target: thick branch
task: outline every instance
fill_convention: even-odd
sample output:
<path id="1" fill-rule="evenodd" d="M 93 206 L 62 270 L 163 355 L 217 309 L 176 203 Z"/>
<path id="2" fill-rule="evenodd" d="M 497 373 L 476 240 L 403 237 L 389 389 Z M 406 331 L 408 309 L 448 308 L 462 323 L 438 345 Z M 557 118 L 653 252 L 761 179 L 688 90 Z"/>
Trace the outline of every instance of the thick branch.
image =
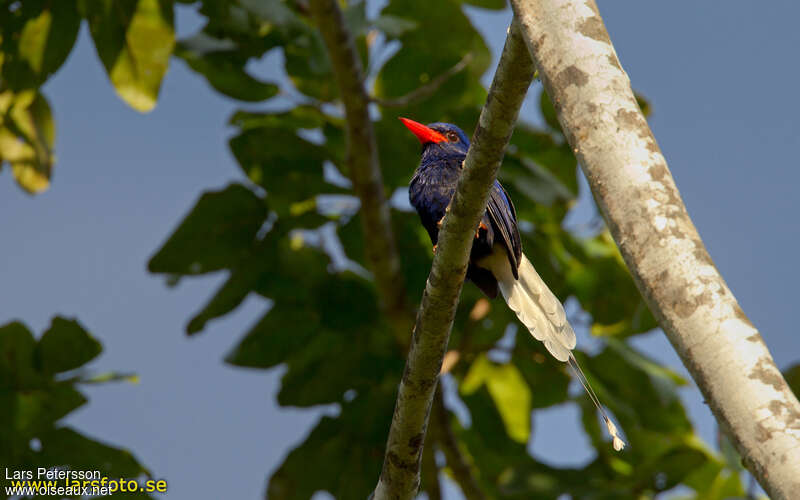
<path id="1" fill-rule="evenodd" d="M 748 467 L 773 500 L 796 498 L 800 489 L 800 404 L 788 387 L 760 335 L 743 312 L 712 261 L 685 208 L 665 160 L 635 100 L 626 73 L 622 70 L 594 0 L 511 0 L 522 30 L 547 92 L 554 104 L 562 127 L 588 179 L 594 195 L 638 287 L 700 389 L 720 425 L 728 433 Z"/>
<path id="2" fill-rule="evenodd" d="M 522 102 L 533 77 L 533 65 L 517 29 L 513 29 L 509 35 L 485 105 L 480 116 L 450 210 L 440 231 L 437 250 L 418 314 L 406 367 L 400 385 L 381 476 L 374 494 L 376 499 L 412 499 L 418 490 L 420 461 L 429 412 L 465 274 L 476 227 L 485 209 L 490 188 L 493 183 Z"/>
<path id="3" fill-rule="evenodd" d="M 376 138 L 369 114 L 369 98 L 364 87 L 361 63 L 351 35 L 346 28 L 337 0 L 311 0 L 312 15 L 323 36 L 346 113 L 348 174 L 353 184 L 354 190 L 361 202 L 360 212 L 365 236 L 365 252 L 369 268 L 374 274 L 384 311 L 394 323 L 398 332 L 405 333 L 408 323 L 408 310 L 405 298 L 404 280 L 400 271 L 399 258 L 393 235 L 389 207 L 385 196 L 383 182 L 379 164 Z"/>

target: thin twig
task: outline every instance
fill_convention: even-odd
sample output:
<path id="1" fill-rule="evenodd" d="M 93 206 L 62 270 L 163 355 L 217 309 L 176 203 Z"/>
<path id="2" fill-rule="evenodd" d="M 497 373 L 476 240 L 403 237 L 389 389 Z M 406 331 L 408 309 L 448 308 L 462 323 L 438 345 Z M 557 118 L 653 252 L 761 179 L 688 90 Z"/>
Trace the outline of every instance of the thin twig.
<path id="1" fill-rule="evenodd" d="M 435 435 L 436 440 L 445 456 L 446 462 L 455 480 L 459 485 L 467 500 L 485 500 L 486 496 L 481 489 L 474 475 L 473 470 L 462 453 L 452 429 L 450 414 L 444 404 L 440 386 L 436 391 L 432 412 L 431 421 L 432 425 L 431 432 Z"/>
<path id="2" fill-rule="evenodd" d="M 459 62 L 443 73 L 439 75 L 424 85 L 402 96 L 394 98 L 385 98 L 371 97 L 371 101 L 376 103 L 383 107 L 404 107 L 431 96 L 449 79 L 464 69 L 471 62 L 474 57 L 473 53 L 467 53 Z"/>
<path id="3" fill-rule="evenodd" d="M 439 465 L 436 463 L 434 441 L 433 436 L 429 434 L 427 440 L 423 454 L 422 469 L 422 479 L 424 488 L 428 496 L 428 500 L 441 500 L 442 496 L 441 487 L 439 479 Z"/>

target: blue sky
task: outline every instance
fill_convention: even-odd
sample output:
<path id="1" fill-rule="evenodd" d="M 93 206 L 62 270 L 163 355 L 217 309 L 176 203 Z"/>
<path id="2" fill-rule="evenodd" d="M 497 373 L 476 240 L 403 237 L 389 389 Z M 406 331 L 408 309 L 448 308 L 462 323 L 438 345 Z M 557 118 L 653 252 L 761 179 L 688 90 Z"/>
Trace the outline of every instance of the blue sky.
<path id="1" fill-rule="evenodd" d="M 301 441 L 322 411 L 278 408 L 274 399 L 282 369 L 267 372 L 238 369 L 223 364 L 222 357 L 264 310 L 265 301 L 252 297 L 232 315 L 210 324 L 203 335 L 190 339 L 183 334 L 186 321 L 204 302 L 225 276 L 188 279 L 172 290 L 146 271 L 145 264 L 202 192 L 243 178 L 225 144 L 232 131 L 225 124 L 237 103 L 219 96 L 179 61 L 173 61 L 156 110 L 145 116 L 132 111 L 115 96 L 84 28 L 72 56 L 46 87 L 58 123 L 57 162 L 51 190 L 32 199 L 16 187 L 6 169 L 0 176 L 0 226 L 3 230 L 0 265 L 0 324 L 18 318 L 40 333 L 55 313 L 75 317 L 105 344 L 105 353 L 91 366 L 97 370 L 135 371 L 141 375 L 140 385 L 118 384 L 88 389 L 91 403 L 68 418 L 66 422 L 98 438 L 132 449 L 157 477 L 169 480 L 168 498 L 261 498 L 266 478 L 293 445 Z M 600 2 L 600 8 L 622 64 L 636 89 L 649 98 L 655 110 L 650 122 L 694 221 L 720 271 L 783 368 L 800 359 L 800 341 L 794 331 L 800 273 L 795 263 L 800 237 L 797 188 L 800 177 L 795 153 L 800 145 L 800 101 L 796 94 L 799 3 L 786 2 L 755 3 L 738 1 L 720 4 L 685 2 Z M 559 464 L 581 464 L 592 456 L 581 433 L 576 411 L 555 408 L 536 416 L 532 449 L 540 459 Z M 470 14 L 498 57 L 510 15 L 470 9 Z M 695 389 L 684 391 L 693 418 L 705 439 L 713 439 L 716 425 Z M 635 342 L 639 347 L 684 372 L 663 334 L 656 333 Z M 177 18 L 180 34 L 190 34 L 198 25 L 198 18 L 184 7 Z M 264 77 L 273 74 L 274 57 L 254 66 Z M 523 118 L 537 122 L 531 103 L 523 109 Z M 532 104 L 541 88 L 531 87 Z M 588 194 L 579 210 L 586 213 Z"/>

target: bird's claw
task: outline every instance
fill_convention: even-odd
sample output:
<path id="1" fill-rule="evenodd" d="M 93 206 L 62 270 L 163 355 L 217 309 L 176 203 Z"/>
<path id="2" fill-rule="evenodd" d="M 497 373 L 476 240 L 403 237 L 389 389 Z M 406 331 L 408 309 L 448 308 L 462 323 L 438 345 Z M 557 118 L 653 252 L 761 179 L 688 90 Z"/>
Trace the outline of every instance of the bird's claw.
<path id="1" fill-rule="evenodd" d="M 434 255 L 436 253 L 438 244 L 434 244 L 433 247 L 433 251 Z"/>
<path id="2" fill-rule="evenodd" d="M 437 223 L 437 228 L 441 229 L 445 216 L 443 216 Z"/>
<path id="3" fill-rule="evenodd" d="M 482 221 L 481 221 L 477 230 L 476 229 L 475 237 L 477 240 L 480 236 L 480 232 L 481 230 L 486 231 L 488 231 L 488 226 Z"/>

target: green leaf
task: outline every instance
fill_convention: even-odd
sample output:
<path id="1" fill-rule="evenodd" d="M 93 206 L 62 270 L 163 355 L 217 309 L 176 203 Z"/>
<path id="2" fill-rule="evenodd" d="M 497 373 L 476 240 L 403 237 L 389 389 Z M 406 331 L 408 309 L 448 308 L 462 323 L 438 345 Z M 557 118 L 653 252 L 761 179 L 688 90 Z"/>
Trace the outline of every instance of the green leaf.
<path id="1" fill-rule="evenodd" d="M 49 104 L 43 95 L 29 90 L 15 96 L 7 91 L 0 95 L 0 110 L 5 110 L 4 127 L 0 128 L 0 161 L 6 161 L 10 164 L 14 177 L 20 186 L 31 194 L 39 193 L 49 187 L 54 159 L 53 150 L 55 139 L 55 126 Z"/>
<path id="2" fill-rule="evenodd" d="M 387 14 L 385 15 L 381 15 L 373 20 L 373 25 L 385 33 L 389 37 L 395 38 L 400 36 L 409 31 L 416 29 L 418 25 L 416 21 L 406 18 Z"/>
<path id="3" fill-rule="evenodd" d="M 37 346 L 38 354 L 42 369 L 46 373 L 58 373 L 78 368 L 98 356 L 102 350 L 101 343 L 94 338 L 75 320 L 71 320 L 56 316 L 52 321 L 50 328 L 44 333 Z"/>
<path id="4" fill-rule="evenodd" d="M 537 130 L 524 124 L 520 124 L 515 130 L 510 141 L 509 156 L 511 160 L 515 159 L 527 169 L 521 177 L 538 190 L 526 195 L 534 201 L 550 205 L 554 201 L 559 199 L 567 201 L 575 200 L 578 193 L 577 170 L 577 162 L 567 143 L 552 132 L 545 132 Z M 507 175 L 508 159 L 500 173 Z M 511 181 L 519 182 L 515 178 Z"/>
<path id="5" fill-rule="evenodd" d="M 67 467 L 77 470 L 98 470 L 113 477 L 133 478 L 147 472 L 129 452 L 99 443 L 59 425 L 60 420 L 87 402 L 85 396 L 75 388 L 76 384 L 86 382 L 98 383 L 102 381 L 83 374 L 66 378 L 57 376 L 56 373 L 77 368 L 96 356 L 102 347 L 75 321 L 55 316 L 50 327 L 42 336 L 37 344 L 29 330 L 22 323 L 14 322 L 0 327 L 0 406 L 3 410 L 0 414 L 0 461 L 21 470 L 43 467 Z M 42 446 L 34 448 L 31 443 L 35 438 Z"/>
<path id="6" fill-rule="evenodd" d="M 644 356 L 636 352 L 629 346 L 622 347 L 621 343 L 611 342 L 602 352 L 590 358 L 580 353 L 576 354 L 588 378 L 601 400 L 619 417 L 622 427 L 631 439 L 631 449 L 641 449 L 642 444 L 635 441 L 637 428 L 659 434 L 665 439 L 670 435 L 679 436 L 682 440 L 686 434 L 691 432 L 691 425 L 678 396 L 674 376 L 666 370 L 656 370 L 652 368 L 652 362 L 645 362 Z"/>
<path id="7" fill-rule="evenodd" d="M 268 368 L 283 362 L 288 362 L 288 370 L 284 377 L 278 400 L 282 405 L 309 406 L 339 401 L 348 389 L 366 390 L 390 375 L 392 380 L 402 372 L 402 361 L 396 354 L 389 330 L 380 320 L 376 295 L 372 285 L 350 273 L 327 275 L 323 269 L 312 275 L 311 268 L 305 265 L 305 273 L 312 276 L 308 283 L 300 283 L 290 275 L 286 275 L 287 281 L 293 281 L 304 295 L 281 294 L 275 298 L 276 304 L 258 323 L 226 359 L 229 363 L 240 366 Z M 286 273 L 286 269 L 279 269 L 278 274 Z M 338 290 L 336 294 L 329 294 L 332 289 Z"/>
<path id="8" fill-rule="evenodd" d="M 2 41 L 2 76 L 4 87 L 16 92 L 37 89 L 61 66 L 71 51 L 77 37 L 80 24 L 80 16 L 73 1 L 55 2 L 30 1 L 21 3 L 20 7 L 12 12 L 6 12 L 0 22 L 1 31 L 4 35 Z"/>
<path id="9" fill-rule="evenodd" d="M 239 4 L 256 20 L 260 33 L 266 38 L 270 38 L 283 48 L 285 69 L 291 81 L 300 92 L 323 101 L 331 101 L 337 96 L 338 91 L 331 73 L 331 68 L 326 49 L 319 31 L 310 26 L 281 0 L 242 0 Z"/>
<path id="10" fill-rule="evenodd" d="M 245 336 L 238 346 L 226 356 L 226 362 L 236 366 L 255 368 L 270 368 L 284 362 L 292 355 L 302 349 L 313 336 L 319 327 L 319 322 L 315 311 L 300 307 L 278 305 L 264 315 L 258 322 Z"/>
<path id="11" fill-rule="evenodd" d="M 195 71 L 204 75 L 212 87 L 219 92 L 232 98 L 248 102 L 256 102 L 268 99 L 276 95 L 280 88 L 273 83 L 262 81 L 250 75 L 246 70 L 243 62 L 238 60 L 235 52 L 227 51 L 217 51 L 205 52 L 196 45 L 208 44 L 207 40 L 197 40 L 208 35 L 200 34 L 182 41 L 176 46 L 175 55 L 181 58 Z"/>
<path id="12" fill-rule="evenodd" d="M 421 0 L 391 1 L 382 12 L 381 16 L 406 16 L 412 11 L 418 24 L 417 29 L 407 31 L 398 37 L 403 47 L 384 66 L 376 79 L 375 92 L 379 97 L 390 98 L 405 95 L 447 71 L 455 65 L 469 52 L 474 56 L 465 69 L 450 78 L 431 96 L 403 110 L 403 114 L 421 122 L 446 121 L 459 123 L 454 112 L 460 109 L 483 106 L 487 92 L 478 81 L 488 67 L 490 60 L 489 52 L 482 38 L 462 11 L 459 4 L 451 0 L 432 2 Z M 447 36 L 441 36 L 441 26 L 447 26 Z"/>
<path id="13" fill-rule="evenodd" d="M 540 94 L 540 111 L 547 125 L 554 131 L 563 134 L 557 116 L 555 109 L 553 106 L 552 102 L 543 88 Z"/>
<path id="14" fill-rule="evenodd" d="M 173 22 L 173 5 L 171 0 L 82 0 L 84 16 L 88 19 L 91 33 L 98 54 L 119 96 L 129 105 L 138 111 L 145 112 L 152 110 L 156 103 L 162 80 L 166 72 L 175 41 Z"/>
<path id="15" fill-rule="evenodd" d="M 471 426 L 466 430 L 454 421 L 453 426 L 459 439 L 466 447 L 468 454 L 467 462 L 476 464 L 473 473 L 484 491 L 492 498 L 503 497 L 534 499 L 551 499 L 569 491 L 569 485 L 576 483 L 576 474 L 569 470 L 558 470 L 537 462 L 527 452 L 525 444 L 513 441 L 505 434 L 505 425 L 487 388 L 483 387 L 473 393 L 462 397 L 470 413 Z M 585 474 L 580 479 L 581 483 L 586 482 L 589 478 Z"/>
<path id="16" fill-rule="evenodd" d="M 649 118 L 652 113 L 652 107 L 649 100 L 642 95 L 637 92 L 634 92 L 635 97 L 638 104 L 642 112 L 645 117 Z"/>
<path id="17" fill-rule="evenodd" d="M 709 462 L 698 468 L 693 471 L 685 478 L 684 483 L 695 490 L 697 493 L 696 499 L 701 500 L 726 500 L 734 498 L 741 498 L 745 497 L 746 493 L 741 481 L 738 471 L 725 468 L 720 463 L 714 462 Z"/>
<path id="18" fill-rule="evenodd" d="M 342 403 L 341 412 L 337 417 L 324 416 L 301 445 L 290 452 L 282 464 L 269 479 L 266 496 L 274 500 L 310 498 L 316 491 L 326 490 L 339 500 L 364 500 L 373 489 L 380 473 L 386 439 L 386 434 L 394 405 L 394 385 L 390 390 L 374 390 L 359 394 L 353 401 Z"/>
<path id="19" fill-rule="evenodd" d="M 669 384 L 670 388 L 664 390 L 671 391 L 671 386 L 684 386 L 688 385 L 688 381 L 683 377 L 670 368 L 659 364 L 631 347 L 630 345 L 616 338 L 610 338 L 606 340 L 607 345 L 634 367 L 648 374 L 653 381 L 663 381 Z"/>
<path id="20" fill-rule="evenodd" d="M 520 326 L 517 331 L 517 337 L 513 353 L 512 360 L 529 387 L 532 395 L 532 408 L 542 408 L 565 402 L 568 397 L 568 387 L 571 379 L 564 363 L 556 361 L 544 348 L 541 342 L 534 339 L 525 328 Z"/>
<path id="21" fill-rule="evenodd" d="M 593 322 L 591 332 L 596 335 L 624 337 L 649 331 L 658 325 L 650 312 L 632 278 L 613 240 L 607 230 L 594 237 L 579 239 L 558 227 L 558 239 L 552 240 L 548 253 L 558 259 L 563 267 L 570 293 L 575 295 L 585 310 L 592 315 Z M 614 289 L 613 295 L 607 292 Z"/>
<path id="22" fill-rule="evenodd" d="M 357 0 L 348 3 L 344 8 L 342 12 L 345 24 L 351 35 L 355 38 L 365 35 L 369 28 L 370 23 L 368 22 L 366 12 L 366 0 Z"/>
<path id="23" fill-rule="evenodd" d="M 312 106 L 297 106 L 286 112 L 277 113 L 265 112 L 258 112 L 243 110 L 239 110 L 234 113 L 229 120 L 229 124 L 233 125 L 241 129 L 242 131 L 264 127 L 264 128 L 273 129 L 279 128 L 293 131 L 297 129 L 316 129 L 322 127 L 329 118 L 323 114 L 320 110 Z"/>
<path id="24" fill-rule="evenodd" d="M 26 326 L 19 322 L 11 322 L 0 327 L 0 391 L 12 388 L 26 388 L 38 385 L 39 375 L 34 367 L 36 343 L 31 333 Z"/>
<path id="25" fill-rule="evenodd" d="M 196 204 L 170 238 L 151 259 L 148 265 L 149 272 L 196 275 L 221 270 L 230 266 L 246 255 L 254 243 L 257 233 L 267 218 L 267 207 L 264 201 L 247 188 L 239 184 L 232 184 L 221 191 L 209 191 L 203 194 Z"/>
<path id="26" fill-rule="evenodd" d="M 70 385 L 62 383 L 43 389 L 17 391 L 16 400 L 13 411 L 15 418 L 14 430 L 22 437 L 32 438 L 52 427 L 60 419 L 86 403 L 87 399 L 78 391 Z"/>
<path id="27" fill-rule="evenodd" d="M 323 172 L 324 150 L 319 146 L 299 137 L 294 131 L 281 128 L 260 127 L 247 130 L 230 140 L 230 147 L 240 166 L 252 182 L 261 186 L 267 191 L 271 207 L 280 216 L 290 215 L 294 204 L 311 199 L 321 192 L 335 192 L 340 190 L 324 181 Z"/>
<path id="28" fill-rule="evenodd" d="M 463 0 L 463 3 L 471 5 L 482 8 L 489 9 L 500 10 L 506 7 L 506 0 Z"/>
<path id="29" fill-rule="evenodd" d="M 785 370 L 784 371 L 784 376 L 790 388 L 799 399 L 800 397 L 800 363 L 796 363 Z"/>
<path id="30" fill-rule="evenodd" d="M 89 438 L 68 427 L 54 429 L 41 436 L 41 451 L 38 458 L 41 467 L 68 466 L 75 470 L 98 470 L 104 475 L 115 478 L 134 478 L 144 474 L 150 476 L 148 472 L 129 451 L 107 445 Z"/>
<path id="31" fill-rule="evenodd" d="M 531 391 L 515 365 L 511 364 L 503 364 L 499 365 L 491 362 L 485 355 L 481 355 L 473 362 L 467 375 L 461 385 L 461 391 L 464 395 L 473 393 L 482 386 L 486 386 L 502 418 L 506 432 L 511 439 L 520 443 L 526 443 L 530 437 L 532 401 Z"/>
<path id="32" fill-rule="evenodd" d="M 339 94 L 331 71 L 331 67 L 322 37 L 318 31 L 310 29 L 284 46 L 285 64 L 285 69 L 292 82 L 300 92 L 322 101 L 333 101 Z"/>

